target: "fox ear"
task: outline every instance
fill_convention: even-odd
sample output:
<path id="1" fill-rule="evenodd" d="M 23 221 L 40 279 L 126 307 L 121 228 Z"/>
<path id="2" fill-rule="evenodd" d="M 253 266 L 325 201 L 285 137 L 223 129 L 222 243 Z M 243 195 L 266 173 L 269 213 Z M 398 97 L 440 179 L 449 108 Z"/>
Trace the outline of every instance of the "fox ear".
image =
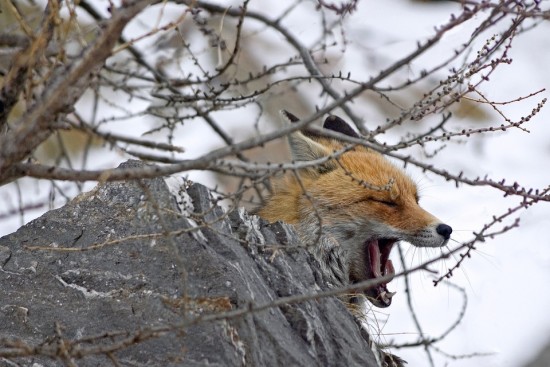
<path id="1" fill-rule="evenodd" d="M 330 156 L 332 152 L 330 149 L 303 134 L 302 132 L 297 131 L 289 135 L 289 141 L 292 157 L 294 161 L 310 161 L 319 159 Z M 326 162 L 311 168 L 319 173 L 325 173 L 337 167 L 333 159 Z M 280 113 L 285 124 L 291 124 L 300 120 L 297 117 L 285 110 L 281 110 Z"/>
<path id="2" fill-rule="evenodd" d="M 333 115 L 329 115 L 326 119 L 323 126 L 326 129 L 341 133 L 354 138 L 359 138 L 360 136 L 353 130 L 349 124 L 339 117 Z"/>

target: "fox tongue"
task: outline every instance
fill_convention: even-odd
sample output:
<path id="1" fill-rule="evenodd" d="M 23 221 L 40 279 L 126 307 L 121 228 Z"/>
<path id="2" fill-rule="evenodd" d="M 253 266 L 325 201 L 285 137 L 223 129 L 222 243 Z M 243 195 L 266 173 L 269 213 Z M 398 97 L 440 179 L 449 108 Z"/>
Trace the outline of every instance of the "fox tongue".
<path id="1" fill-rule="evenodd" d="M 392 244 L 386 245 L 388 244 L 382 245 L 383 249 L 381 254 L 381 247 L 377 239 L 366 241 L 367 253 L 367 258 L 368 264 L 366 269 L 368 278 L 375 279 L 385 276 L 390 275 L 393 277 L 386 283 L 382 283 L 372 288 L 366 290 L 365 293 L 374 305 L 381 307 L 388 307 L 391 303 L 391 297 L 395 294 L 387 290 L 386 286 L 393 278 L 395 271 L 392 261 L 388 258 L 390 253 Z"/>
<path id="2" fill-rule="evenodd" d="M 383 259 L 385 263 L 381 265 L 381 255 L 378 240 L 372 240 L 367 242 L 367 247 L 369 255 L 369 260 L 372 274 L 368 274 L 375 278 L 383 276 L 390 275 L 395 275 L 395 270 L 392 261 L 388 259 L 389 253 L 384 254 Z M 388 283 L 391 282 L 393 278 L 388 281 Z"/>

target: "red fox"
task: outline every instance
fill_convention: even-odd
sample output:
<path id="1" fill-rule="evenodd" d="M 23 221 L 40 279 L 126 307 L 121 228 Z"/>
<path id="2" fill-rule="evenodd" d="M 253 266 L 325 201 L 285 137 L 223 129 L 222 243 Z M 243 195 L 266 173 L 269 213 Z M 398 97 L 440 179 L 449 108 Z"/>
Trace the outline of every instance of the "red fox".
<path id="1" fill-rule="evenodd" d="M 302 169 L 295 173 L 289 173 L 273 182 L 272 192 L 266 203 L 257 213 L 270 222 L 281 220 L 293 225 L 320 263 L 323 271 L 333 286 L 341 286 L 396 273 L 389 255 L 395 243 L 402 240 L 419 247 L 439 247 L 447 244 L 453 229 L 419 206 L 417 188 L 414 182 L 401 170 L 379 153 L 365 147 L 359 145 L 321 164 Z M 328 157 L 350 144 L 340 140 L 324 137 L 312 130 L 304 129 L 289 136 L 292 158 L 296 161 L 312 161 Z M 380 307 L 388 307 L 394 294 L 388 291 L 386 283 L 364 291 L 371 304 Z M 361 137 L 344 121 L 337 116 L 329 116 L 324 123 L 324 128 L 355 138 Z M 298 118 L 286 111 L 281 111 L 282 118 L 288 123 L 297 122 Z"/>

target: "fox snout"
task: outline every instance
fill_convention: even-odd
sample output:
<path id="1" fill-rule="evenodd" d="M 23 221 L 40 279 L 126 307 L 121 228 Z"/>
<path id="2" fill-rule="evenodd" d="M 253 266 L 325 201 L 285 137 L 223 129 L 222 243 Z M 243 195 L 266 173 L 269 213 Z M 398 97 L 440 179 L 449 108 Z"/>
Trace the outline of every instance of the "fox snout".
<path id="1" fill-rule="evenodd" d="M 442 223 L 436 226 L 436 232 L 444 238 L 444 240 L 448 240 L 449 239 L 452 232 L 452 227 L 446 224 Z"/>
<path id="2" fill-rule="evenodd" d="M 409 235 L 405 235 L 402 239 L 408 242 L 417 247 L 440 247 L 446 245 L 451 235 L 452 231 L 452 227 L 438 221 L 431 225 L 430 225 L 423 229 L 415 232 Z"/>

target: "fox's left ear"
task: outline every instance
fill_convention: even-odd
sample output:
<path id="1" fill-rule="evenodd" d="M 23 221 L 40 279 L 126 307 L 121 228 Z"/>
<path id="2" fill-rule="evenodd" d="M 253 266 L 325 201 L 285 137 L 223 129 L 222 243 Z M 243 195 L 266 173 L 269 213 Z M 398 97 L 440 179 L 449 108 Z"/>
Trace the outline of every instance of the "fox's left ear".
<path id="1" fill-rule="evenodd" d="M 332 151 L 328 148 L 303 134 L 302 132 L 297 131 L 292 133 L 288 136 L 292 157 L 294 161 L 311 161 L 327 157 L 331 155 Z M 336 168 L 336 163 L 332 160 L 328 160 L 328 161 L 308 169 L 309 172 L 326 173 Z M 290 124 L 300 121 L 297 117 L 285 110 L 281 110 L 280 113 L 285 124 Z"/>
<path id="2" fill-rule="evenodd" d="M 326 129 L 341 133 L 354 138 L 360 138 L 360 136 L 352 129 L 350 125 L 338 116 L 331 115 L 326 118 L 323 127 Z"/>

